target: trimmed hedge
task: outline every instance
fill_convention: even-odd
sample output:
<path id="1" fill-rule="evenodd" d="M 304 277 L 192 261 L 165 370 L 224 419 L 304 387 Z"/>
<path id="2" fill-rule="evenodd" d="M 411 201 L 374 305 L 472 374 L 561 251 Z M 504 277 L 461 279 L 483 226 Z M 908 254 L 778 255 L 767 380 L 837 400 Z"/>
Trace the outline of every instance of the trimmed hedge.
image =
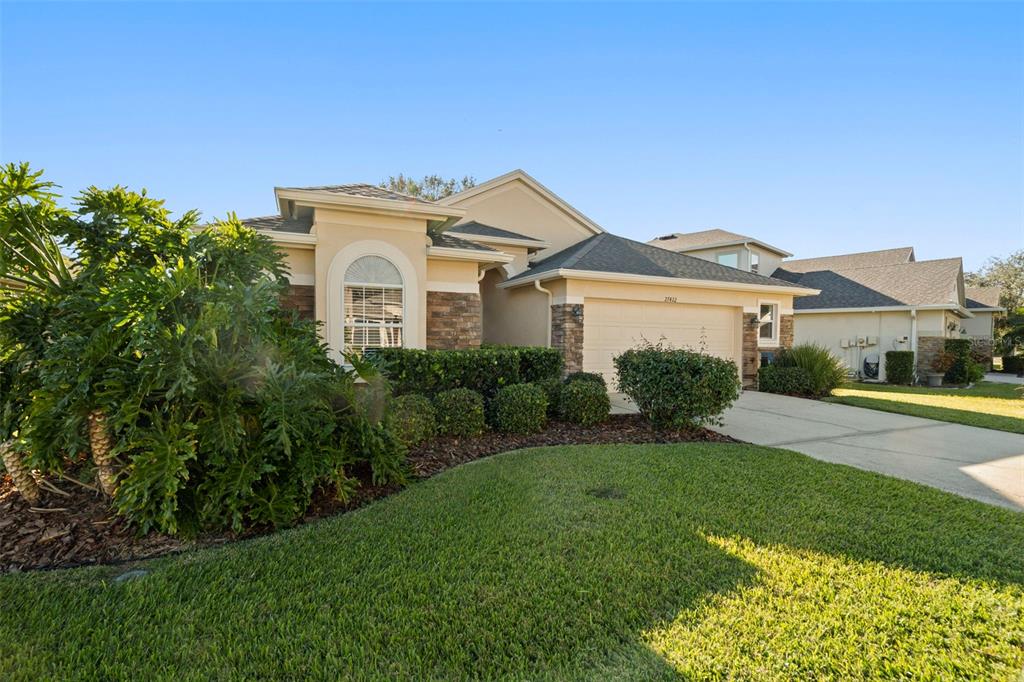
<path id="1" fill-rule="evenodd" d="M 567 385 L 576 382 L 589 382 L 597 384 L 607 389 L 607 385 L 603 375 L 599 373 L 579 371 L 569 373 L 565 378 L 563 382 Z"/>
<path id="2" fill-rule="evenodd" d="M 433 401 L 437 419 L 437 429 L 439 434 L 460 437 L 469 437 L 481 434 L 485 428 L 484 405 L 483 397 L 477 392 L 467 388 L 456 388 L 438 393 Z"/>
<path id="3" fill-rule="evenodd" d="M 420 393 L 430 396 L 455 388 L 468 388 L 481 393 L 489 402 L 501 387 L 560 376 L 563 364 L 561 353 L 557 349 L 536 347 L 485 347 L 471 350 L 429 350 L 394 348 L 376 350 L 374 355 L 384 374 L 392 385 L 395 394 Z"/>
<path id="4" fill-rule="evenodd" d="M 435 410 L 429 399 L 421 394 L 407 394 L 396 398 L 391 402 L 389 415 L 387 420 L 388 426 L 397 438 L 407 447 L 418 445 L 428 440 L 436 434 L 437 427 Z"/>
<path id="5" fill-rule="evenodd" d="M 731 361 L 688 350 L 667 348 L 660 344 L 646 344 L 625 352 L 614 358 L 619 390 L 626 394 L 652 423 L 660 428 L 694 429 L 706 424 L 721 424 L 721 415 L 739 396 L 740 382 L 736 365 Z"/>
<path id="6" fill-rule="evenodd" d="M 1024 371 L 1024 356 L 1004 356 L 1002 359 L 1002 372 L 1018 374 Z"/>
<path id="7" fill-rule="evenodd" d="M 533 383 L 544 391 L 547 398 L 547 417 L 552 418 L 560 416 L 560 406 L 563 383 L 559 378 L 546 378 Z"/>
<path id="8" fill-rule="evenodd" d="M 945 339 L 943 350 L 953 356 L 953 363 L 944 374 L 944 382 L 952 384 L 968 384 L 971 378 L 971 349 L 972 345 L 970 339 Z"/>
<path id="9" fill-rule="evenodd" d="M 567 384 L 562 388 L 560 398 L 560 415 L 564 420 L 581 425 L 588 426 L 603 422 L 608 417 L 611 408 L 609 395 L 605 386 L 592 381 L 581 381 L 577 380 Z"/>
<path id="10" fill-rule="evenodd" d="M 894 350 L 885 352 L 885 370 L 888 383 L 895 384 L 909 385 L 914 382 L 915 368 L 915 353 L 912 351 L 901 351 Z"/>
<path id="11" fill-rule="evenodd" d="M 780 394 L 801 397 L 813 396 L 813 383 L 809 372 L 805 368 L 793 366 L 789 367 L 772 364 L 760 367 L 758 374 L 758 390 L 767 393 Z"/>
<path id="12" fill-rule="evenodd" d="M 502 388 L 497 393 L 494 400 L 494 416 L 496 429 L 508 433 L 535 433 L 541 431 L 546 424 L 547 410 L 547 398 L 544 390 L 535 385 L 523 383 Z"/>

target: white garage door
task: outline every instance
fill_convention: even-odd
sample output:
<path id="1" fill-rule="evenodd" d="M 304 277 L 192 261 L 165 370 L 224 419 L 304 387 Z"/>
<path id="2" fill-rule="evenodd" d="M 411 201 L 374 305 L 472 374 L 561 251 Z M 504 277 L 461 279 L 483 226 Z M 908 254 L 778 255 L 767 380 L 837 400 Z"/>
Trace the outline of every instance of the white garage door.
<path id="1" fill-rule="evenodd" d="M 709 354 L 739 362 L 741 353 L 738 332 L 741 316 L 740 308 L 721 306 L 708 306 L 653 302 L 621 301 L 586 298 L 584 306 L 584 337 L 583 366 L 585 371 L 602 373 L 612 388 L 615 375 L 613 358 L 625 350 L 634 347 L 644 339 L 656 344 L 663 337 L 672 347 L 699 349 L 702 343 Z"/>

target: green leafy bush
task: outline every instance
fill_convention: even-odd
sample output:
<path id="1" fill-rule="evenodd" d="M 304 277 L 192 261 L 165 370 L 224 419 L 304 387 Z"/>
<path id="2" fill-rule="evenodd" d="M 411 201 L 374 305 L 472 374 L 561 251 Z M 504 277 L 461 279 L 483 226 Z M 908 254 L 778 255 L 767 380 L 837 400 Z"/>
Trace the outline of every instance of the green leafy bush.
<path id="1" fill-rule="evenodd" d="M 389 428 L 399 440 L 407 447 L 416 446 L 432 438 L 437 432 L 436 414 L 433 406 L 428 398 L 420 394 L 408 394 L 395 398 L 392 402 L 389 409 L 388 422 Z"/>
<path id="2" fill-rule="evenodd" d="M 434 399 L 434 406 L 437 419 L 437 427 L 439 435 L 444 435 L 460 437 L 469 437 L 481 434 L 485 429 L 484 404 L 482 396 L 477 392 L 467 388 L 456 388 L 438 393 Z"/>
<path id="3" fill-rule="evenodd" d="M 560 413 L 560 406 L 563 383 L 561 379 L 557 378 L 546 378 L 533 383 L 544 391 L 547 399 L 547 416 L 550 418 L 558 417 Z"/>
<path id="4" fill-rule="evenodd" d="M 697 352 L 647 343 L 613 358 L 618 377 L 618 386 L 656 426 L 663 428 L 693 429 L 705 424 L 721 423 L 721 415 L 739 395 L 740 383 L 736 366 L 733 362 Z"/>
<path id="5" fill-rule="evenodd" d="M 1018 374 L 1024 371 L 1024 355 L 1019 356 L 1002 356 L 1002 372 Z"/>
<path id="6" fill-rule="evenodd" d="M 969 383 L 971 373 L 970 368 L 972 364 L 971 355 L 971 339 L 944 339 L 944 351 L 952 356 L 952 361 L 946 370 L 943 379 L 945 383 L 961 385 Z"/>
<path id="7" fill-rule="evenodd" d="M 16 434 L 32 466 L 47 472 L 62 472 L 74 453 L 92 453 L 102 485 L 110 484 L 114 509 L 144 532 L 155 529 L 170 533 L 228 526 L 239 529 L 248 524 L 289 524 L 304 514 L 315 486 L 334 481 L 341 495 L 352 489 L 351 468 L 368 462 L 377 481 L 401 481 L 405 450 L 354 404 L 354 377 L 330 360 L 314 325 L 281 308 L 279 300 L 287 285 L 286 269 L 278 246 L 233 218 L 200 228 L 194 211 L 172 221 L 161 202 L 118 186 L 108 191 L 90 187 L 75 199 L 75 213 L 56 210 L 53 195 L 36 195 L 31 209 L 18 208 L 27 195 L 26 168 L 8 165 L 0 175 L 4 198 L 0 213 L 0 233 L 63 246 L 76 260 L 66 275 L 57 270 L 35 282 L 30 277 L 17 297 L 0 297 L 1 427 L 7 436 Z M 0 276 L 18 276 L 12 253 L 0 244 Z"/>
<path id="8" fill-rule="evenodd" d="M 784 367 L 774 364 L 762 366 L 758 371 L 758 390 L 762 392 L 795 396 L 801 397 L 813 396 L 812 380 L 808 371 L 800 367 Z"/>
<path id="9" fill-rule="evenodd" d="M 841 361 L 837 358 L 826 347 L 815 344 L 800 344 L 788 349 L 784 349 L 776 354 L 774 364 L 780 367 L 797 367 L 803 369 L 807 374 L 809 385 L 809 391 L 803 395 L 807 397 L 821 397 L 829 395 L 833 390 L 846 382 L 847 370 Z"/>
<path id="10" fill-rule="evenodd" d="M 561 355 L 556 349 L 507 347 L 494 346 L 468 350 L 428 350 L 393 348 L 376 350 L 375 358 L 397 394 L 420 393 L 430 396 L 455 388 L 468 388 L 478 392 L 489 402 L 501 387 L 525 382 L 524 376 L 533 381 L 560 375 L 562 363 Z"/>
<path id="11" fill-rule="evenodd" d="M 520 359 L 519 381 L 523 383 L 534 383 L 548 379 L 557 378 L 561 376 L 564 366 L 563 357 L 559 349 L 544 347 L 507 347 L 518 354 Z"/>
<path id="12" fill-rule="evenodd" d="M 915 353 L 912 351 L 899 351 L 894 350 L 885 352 L 885 369 L 887 381 L 892 384 L 910 385 L 914 383 L 915 369 Z"/>
<path id="13" fill-rule="evenodd" d="M 495 424 L 500 431 L 511 433 L 534 433 L 542 430 L 546 422 L 547 398 L 542 388 L 532 384 L 517 384 L 499 389 L 494 402 Z"/>
<path id="14" fill-rule="evenodd" d="M 560 398 L 560 414 L 563 419 L 570 422 L 587 426 L 601 423 L 608 417 L 610 410 L 610 400 L 606 387 L 595 382 L 589 381 L 574 381 L 563 386 Z"/>
<path id="15" fill-rule="evenodd" d="M 563 383 L 568 384 L 576 382 L 589 382 L 597 384 L 607 389 L 607 384 L 602 374 L 593 372 L 577 371 L 567 374 Z"/>

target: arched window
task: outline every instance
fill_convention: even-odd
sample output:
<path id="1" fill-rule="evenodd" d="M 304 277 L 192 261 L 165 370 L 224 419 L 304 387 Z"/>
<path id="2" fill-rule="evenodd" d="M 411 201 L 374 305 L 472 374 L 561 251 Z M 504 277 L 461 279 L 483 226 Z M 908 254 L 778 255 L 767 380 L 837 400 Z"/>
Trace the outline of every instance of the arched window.
<path id="1" fill-rule="evenodd" d="M 398 269 L 388 260 L 380 256 L 368 255 L 353 261 L 346 270 L 344 280 L 344 350 L 364 352 L 367 348 L 390 347 L 399 347 L 403 345 L 404 308 L 404 296 L 403 279 Z"/>

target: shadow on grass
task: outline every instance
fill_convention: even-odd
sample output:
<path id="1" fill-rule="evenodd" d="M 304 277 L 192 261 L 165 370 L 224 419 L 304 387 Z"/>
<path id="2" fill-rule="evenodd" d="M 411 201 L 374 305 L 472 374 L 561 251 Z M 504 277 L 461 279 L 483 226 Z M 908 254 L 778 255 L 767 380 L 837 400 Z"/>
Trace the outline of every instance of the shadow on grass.
<path id="1" fill-rule="evenodd" d="M 881 566 L 895 572 L 893 586 L 912 579 L 899 572 L 1018 590 L 1024 582 L 1024 516 L 866 472 L 820 463 L 797 454 L 744 445 L 556 447 L 513 453 L 457 468 L 361 511 L 276 535 L 215 550 L 150 562 L 151 574 L 141 580 L 113 586 L 110 568 L 0 578 L 0 677 L 16 679 L 100 674 L 110 678 L 175 677 L 458 678 L 671 678 L 683 669 L 701 676 L 723 671 L 725 653 L 699 657 L 701 644 L 764 640 L 770 656 L 772 637 L 820 617 L 830 580 L 802 581 L 801 576 L 829 557 L 840 559 L 855 588 Z M 830 669 L 818 650 L 790 650 L 809 671 Z M 871 594 L 879 601 L 881 634 L 912 629 L 913 623 L 889 624 L 885 595 Z M 748 596 L 768 605 L 750 615 L 769 614 L 780 622 L 749 620 L 742 605 Z M 843 638 L 841 610 L 835 632 L 820 636 Z M 947 626 L 957 632 L 959 602 Z M 756 553 L 772 547 L 781 560 Z M 612 487 L 614 497 L 592 494 Z M 810 598 L 802 585 L 816 586 Z M 765 589 L 765 575 L 777 578 Z"/>
<path id="2" fill-rule="evenodd" d="M 829 402 L 931 419 L 953 423 L 1024 434 L 1024 419 L 987 413 L 906 402 L 856 396 L 834 396 L 827 399 Z"/>

